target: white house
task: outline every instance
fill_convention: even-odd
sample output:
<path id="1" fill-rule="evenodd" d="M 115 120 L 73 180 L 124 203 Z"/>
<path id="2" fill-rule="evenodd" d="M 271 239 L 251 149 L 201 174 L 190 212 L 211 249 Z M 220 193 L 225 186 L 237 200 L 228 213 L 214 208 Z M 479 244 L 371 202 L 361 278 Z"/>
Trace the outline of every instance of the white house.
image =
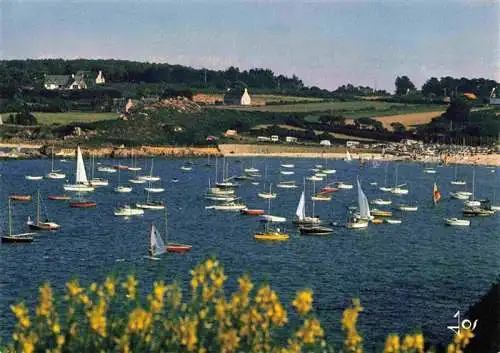
<path id="1" fill-rule="evenodd" d="M 277 135 L 271 135 L 271 141 L 274 142 L 278 142 L 279 140 L 279 136 Z"/>
<path id="2" fill-rule="evenodd" d="M 95 80 L 96 85 L 105 84 L 105 79 L 103 75 L 101 70 L 99 70 L 98 74 Z"/>
<path id="3" fill-rule="evenodd" d="M 325 146 L 331 146 L 331 142 L 328 140 L 321 140 L 320 143 L 320 145 Z"/>
<path id="4" fill-rule="evenodd" d="M 361 144 L 360 143 L 359 141 L 347 141 L 346 143 L 346 147 L 348 148 L 357 147 Z"/>
<path id="5" fill-rule="evenodd" d="M 240 101 L 240 105 L 251 105 L 251 99 L 248 93 L 247 87 L 246 89 L 245 87 L 243 95 L 241 97 Z"/>

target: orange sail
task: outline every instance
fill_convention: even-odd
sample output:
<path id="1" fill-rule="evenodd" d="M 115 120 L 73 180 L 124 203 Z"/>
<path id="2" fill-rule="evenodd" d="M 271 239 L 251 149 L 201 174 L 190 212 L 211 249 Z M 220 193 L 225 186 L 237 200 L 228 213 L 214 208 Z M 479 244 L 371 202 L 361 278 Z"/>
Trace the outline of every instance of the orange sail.
<path id="1" fill-rule="evenodd" d="M 441 193 L 440 193 L 436 184 L 437 183 L 434 183 L 433 190 L 433 200 L 434 204 L 438 204 L 437 203 L 441 198 Z"/>

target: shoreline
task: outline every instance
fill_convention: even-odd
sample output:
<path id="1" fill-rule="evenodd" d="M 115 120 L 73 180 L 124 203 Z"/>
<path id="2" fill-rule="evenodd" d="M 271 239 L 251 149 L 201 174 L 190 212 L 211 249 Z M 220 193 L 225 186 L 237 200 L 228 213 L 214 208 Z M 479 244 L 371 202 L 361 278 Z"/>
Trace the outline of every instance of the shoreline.
<path id="1" fill-rule="evenodd" d="M 169 158 L 186 158 L 223 157 L 262 157 L 285 158 L 326 158 L 336 160 L 341 160 L 345 158 L 345 148 L 339 147 L 300 146 L 280 145 L 223 144 L 222 144 L 215 147 L 183 147 L 161 146 L 144 146 L 133 148 L 114 148 L 110 147 L 96 148 L 88 148 L 82 147 L 82 154 L 86 157 L 93 155 L 97 158 L 128 159 L 132 157 L 137 158 L 162 157 Z M 442 164 L 444 159 L 440 156 L 423 156 L 416 159 L 406 155 L 398 155 L 387 153 L 383 154 L 372 150 L 352 149 L 350 153 L 353 160 L 374 161 L 382 162 L 389 161 L 409 162 L 427 164 Z M 0 143 L 0 148 L 9 148 L 14 149 L 20 146 L 21 152 L 12 151 L 7 153 L 0 152 L 0 160 L 19 159 L 41 159 L 50 157 L 50 147 L 37 144 L 24 144 Z M 500 167 L 500 153 L 490 154 L 478 154 L 452 156 L 447 158 L 446 165 L 476 165 Z M 59 148 L 55 147 L 55 157 L 72 159 L 76 156 L 74 148 Z"/>

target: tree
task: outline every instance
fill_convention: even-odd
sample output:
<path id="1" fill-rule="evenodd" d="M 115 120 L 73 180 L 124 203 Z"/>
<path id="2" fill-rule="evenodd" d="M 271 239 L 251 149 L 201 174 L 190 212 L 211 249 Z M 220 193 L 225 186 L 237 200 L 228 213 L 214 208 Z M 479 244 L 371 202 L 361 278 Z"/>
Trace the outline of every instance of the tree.
<path id="1" fill-rule="evenodd" d="M 429 96 L 433 94 L 433 95 L 438 96 L 438 97 L 443 95 L 443 88 L 441 84 L 437 78 L 433 77 L 432 77 L 423 84 L 422 89 L 422 94 L 425 96 Z"/>
<path id="2" fill-rule="evenodd" d="M 469 122 L 470 112 L 470 105 L 466 99 L 462 97 L 457 98 L 452 100 L 446 111 L 442 116 L 447 120 L 450 121 L 450 128 L 453 122 L 458 123 L 458 125 L 462 125 Z"/>
<path id="3" fill-rule="evenodd" d="M 409 76 L 398 76 L 395 81 L 396 90 L 395 94 L 398 95 L 405 95 L 410 91 L 415 90 L 415 86 L 414 85 L 408 77 Z"/>
<path id="4" fill-rule="evenodd" d="M 27 111 L 23 111 L 15 114 L 11 114 L 7 120 L 7 123 L 18 125 L 37 125 L 37 120 L 35 116 Z"/>
<path id="5" fill-rule="evenodd" d="M 406 129 L 405 125 L 399 122 L 394 122 L 390 124 L 394 132 L 400 134 L 404 134 L 406 130 Z"/>

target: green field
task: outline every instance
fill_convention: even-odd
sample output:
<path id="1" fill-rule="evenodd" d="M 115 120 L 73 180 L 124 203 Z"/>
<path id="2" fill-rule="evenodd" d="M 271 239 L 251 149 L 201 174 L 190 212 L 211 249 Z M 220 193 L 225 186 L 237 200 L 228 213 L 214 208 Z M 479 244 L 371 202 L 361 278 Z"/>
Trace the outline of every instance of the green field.
<path id="1" fill-rule="evenodd" d="M 250 111 L 275 112 L 294 113 L 312 113 L 325 112 L 338 113 L 348 118 L 371 117 L 430 111 L 438 110 L 442 109 L 443 105 L 432 105 L 410 104 L 395 103 L 371 101 L 367 100 L 360 100 L 358 101 L 328 101 L 304 103 L 276 105 L 256 106 L 247 107 L 237 106 L 220 107 L 220 109 L 230 109 Z"/>
<path id="2" fill-rule="evenodd" d="M 74 112 L 54 113 L 38 112 L 34 112 L 34 114 L 37 119 L 39 124 L 47 125 L 56 124 L 68 124 L 74 122 L 88 122 L 104 120 L 112 120 L 118 118 L 118 114 L 111 112 L 98 113 L 90 112 Z"/>

